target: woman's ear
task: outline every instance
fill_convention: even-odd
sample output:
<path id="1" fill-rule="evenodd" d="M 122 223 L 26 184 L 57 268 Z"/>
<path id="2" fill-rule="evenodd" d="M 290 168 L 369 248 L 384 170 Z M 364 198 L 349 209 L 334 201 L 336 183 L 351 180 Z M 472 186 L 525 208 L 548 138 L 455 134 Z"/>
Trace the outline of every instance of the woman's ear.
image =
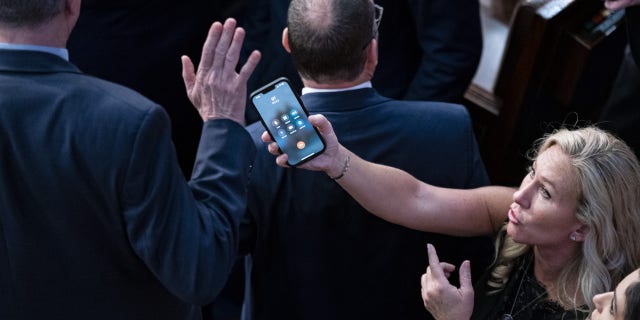
<path id="1" fill-rule="evenodd" d="M 583 242 L 586 238 L 587 233 L 589 232 L 589 228 L 586 224 L 582 224 L 579 228 L 572 232 L 570 236 L 571 240 L 578 242 Z"/>

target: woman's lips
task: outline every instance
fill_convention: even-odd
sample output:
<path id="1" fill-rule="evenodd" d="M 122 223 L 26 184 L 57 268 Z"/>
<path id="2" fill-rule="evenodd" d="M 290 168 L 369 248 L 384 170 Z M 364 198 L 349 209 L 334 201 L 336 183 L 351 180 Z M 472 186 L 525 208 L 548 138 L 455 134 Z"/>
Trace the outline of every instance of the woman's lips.
<path id="1" fill-rule="evenodd" d="M 520 224 L 520 220 L 517 218 L 515 213 L 513 209 L 510 209 L 508 213 L 508 217 L 510 222 L 517 225 L 518 224 Z"/>

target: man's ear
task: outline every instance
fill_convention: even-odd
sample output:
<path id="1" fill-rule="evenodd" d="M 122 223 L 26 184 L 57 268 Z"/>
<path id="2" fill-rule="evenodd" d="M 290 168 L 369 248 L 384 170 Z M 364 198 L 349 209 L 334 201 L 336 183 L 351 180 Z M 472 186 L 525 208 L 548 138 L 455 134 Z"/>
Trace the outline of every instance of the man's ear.
<path id="1" fill-rule="evenodd" d="M 65 6 L 64 10 L 66 14 L 79 16 L 80 12 L 81 4 L 81 0 L 66 0 L 65 2 Z"/>
<path id="2" fill-rule="evenodd" d="M 365 66 L 364 68 L 367 73 L 371 75 L 372 78 L 378 63 L 378 50 L 377 39 L 373 38 L 371 41 L 365 50 L 366 50 L 366 57 Z"/>
<path id="3" fill-rule="evenodd" d="M 285 27 L 282 34 L 282 44 L 285 50 L 289 53 L 291 53 L 288 37 L 288 27 Z"/>
<path id="4" fill-rule="evenodd" d="M 65 19 L 67 27 L 68 34 L 70 34 L 74 27 L 78 19 L 80 14 L 81 4 L 81 0 L 66 0 L 63 11 L 63 15 Z"/>

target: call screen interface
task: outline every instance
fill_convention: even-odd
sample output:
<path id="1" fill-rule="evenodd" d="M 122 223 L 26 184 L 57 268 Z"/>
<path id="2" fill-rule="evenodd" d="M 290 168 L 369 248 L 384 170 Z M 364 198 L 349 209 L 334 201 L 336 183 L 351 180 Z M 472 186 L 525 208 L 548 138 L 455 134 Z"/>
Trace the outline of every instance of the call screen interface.
<path id="1" fill-rule="evenodd" d="M 295 165 L 320 153 L 324 150 L 324 144 L 315 129 L 309 122 L 305 112 L 302 108 L 296 97 L 286 81 L 282 81 L 277 83 L 268 91 L 256 94 L 252 98 L 252 102 L 261 116 L 264 124 L 280 148 L 282 152 L 288 155 L 290 165 Z"/>

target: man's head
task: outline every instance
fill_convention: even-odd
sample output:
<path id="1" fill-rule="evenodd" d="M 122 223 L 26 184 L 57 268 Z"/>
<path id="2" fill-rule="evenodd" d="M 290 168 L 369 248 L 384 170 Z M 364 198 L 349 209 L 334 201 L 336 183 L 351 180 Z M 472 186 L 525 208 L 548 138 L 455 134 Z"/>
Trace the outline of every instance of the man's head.
<path id="1" fill-rule="evenodd" d="M 285 32 L 283 40 L 290 50 L 295 66 L 302 77 L 317 83 L 344 82 L 354 81 L 361 75 L 365 67 L 365 63 L 372 50 L 370 44 L 377 35 L 374 21 L 375 9 L 372 0 L 293 0 L 290 5 L 288 13 L 288 28 Z M 377 62 L 377 51 L 373 65 Z"/>
<path id="2" fill-rule="evenodd" d="M 59 14 L 64 10 L 66 0 L 0 0 L 0 24 L 7 27 L 18 28 L 29 27 L 39 25 L 47 22 Z"/>
<path id="3" fill-rule="evenodd" d="M 0 42 L 41 45 L 59 47 L 65 47 L 69 36 L 78 19 L 81 0 L 0 0 Z"/>

